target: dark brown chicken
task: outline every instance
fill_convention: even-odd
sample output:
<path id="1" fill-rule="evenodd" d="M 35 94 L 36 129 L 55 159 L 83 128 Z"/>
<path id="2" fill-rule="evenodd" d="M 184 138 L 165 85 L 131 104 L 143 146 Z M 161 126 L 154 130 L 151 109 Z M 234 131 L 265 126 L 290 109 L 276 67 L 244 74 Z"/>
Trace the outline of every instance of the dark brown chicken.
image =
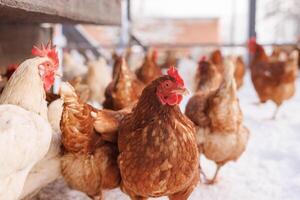
<path id="1" fill-rule="evenodd" d="M 64 102 L 64 105 L 62 117 L 60 124 L 62 133 L 63 155 L 61 159 L 61 163 L 62 175 L 70 187 L 84 192 L 92 198 L 97 199 L 102 199 L 102 189 L 111 189 L 119 186 L 120 180 L 120 175 L 117 162 L 118 150 L 116 142 L 117 138 L 117 133 L 119 122 L 124 116 L 123 112 L 118 112 L 101 110 L 97 110 L 87 104 L 80 101 L 71 85 L 63 83 L 61 89 L 60 94 Z"/>
<path id="2" fill-rule="evenodd" d="M 157 64 L 157 51 L 155 50 L 151 51 L 149 51 L 146 56 L 143 64 L 136 72 L 137 77 L 144 83 L 147 85 L 155 79 L 161 76 L 162 74 L 161 69 Z"/>
<path id="3" fill-rule="evenodd" d="M 121 63 L 116 69 L 116 74 L 112 81 L 108 86 L 106 89 L 105 94 L 105 100 L 103 104 L 103 107 L 109 109 L 116 110 L 120 110 L 134 104 L 137 101 L 141 94 L 143 87 L 144 89 L 144 84 L 140 81 L 138 80 L 136 76 L 128 67 L 124 58 L 123 57 Z"/>
<path id="4" fill-rule="evenodd" d="M 251 78 L 255 89 L 259 97 L 261 103 L 265 103 L 267 100 L 271 100 L 275 103 L 277 107 L 273 115 L 273 119 L 275 118 L 279 108 L 284 100 L 290 99 L 295 93 L 295 82 L 298 72 L 298 52 L 296 51 L 292 52 L 285 60 L 280 59 L 274 54 L 271 58 L 266 54 L 263 47 L 256 43 L 255 39 L 251 39 L 249 42 L 249 49 L 253 56 L 250 67 L 251 73 Z"/>
<path id="5" fill-rule="evenodd" d="M 121 123 L 119 134 L 118 143 L 120 154 L 118 159 L 122 180 L 121 189 L 130 196 L 132 200 L 144 200 L 150 197 L 168 196 L 172 200 L 187 200 L 199 180 L 199 155 L 195 135 L 195 129 L 192 122 L 181 112 L 178 105 L 182 99 L 182 95 L 186 91 L 183 81 L 179 75 L 175 68 L 170 68 L 167 75 L 156 79 L 145 88 L 136 106 L 133 110 L 131 114 L 127 115 Z"/>

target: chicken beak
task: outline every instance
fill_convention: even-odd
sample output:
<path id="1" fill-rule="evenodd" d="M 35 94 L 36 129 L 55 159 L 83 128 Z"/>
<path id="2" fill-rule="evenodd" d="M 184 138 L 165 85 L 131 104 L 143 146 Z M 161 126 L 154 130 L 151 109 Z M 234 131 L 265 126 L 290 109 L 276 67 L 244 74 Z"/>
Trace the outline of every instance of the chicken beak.
<path id="1" fill-rule="evenodd" d="M 188 95 L 191 93 L 185 88 L 178 88 L 172 91 L 173 92 L 177 94 L 184 95 Z"/>

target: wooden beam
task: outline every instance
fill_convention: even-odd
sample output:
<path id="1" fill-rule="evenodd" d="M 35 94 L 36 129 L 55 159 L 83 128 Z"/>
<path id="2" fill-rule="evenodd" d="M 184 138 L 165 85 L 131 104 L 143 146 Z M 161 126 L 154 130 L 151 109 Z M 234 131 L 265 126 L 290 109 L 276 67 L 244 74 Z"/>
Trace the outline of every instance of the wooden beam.
<path id="1" fill-rule="evenodd" d="M 60 23 L 79 23 L 109 25 L 121 25 L 121 7 L 120 0 L 89 0 L 87 1 L 81 0 L 13 0 L 0 0 L 0 23 Z"/>
<path id="2" fill-rule="evenodd" d="M 38 45 L 42 43 L 47 43 L 52 37 L 52 28 L 50 27 L 46 28 L 41 26 L 37 24 L 0 24 L 0 67 L 5 67 L 10 64 L 19 64 L 26 59 L 31 57 L 31 50 L 33 45 Z"/>

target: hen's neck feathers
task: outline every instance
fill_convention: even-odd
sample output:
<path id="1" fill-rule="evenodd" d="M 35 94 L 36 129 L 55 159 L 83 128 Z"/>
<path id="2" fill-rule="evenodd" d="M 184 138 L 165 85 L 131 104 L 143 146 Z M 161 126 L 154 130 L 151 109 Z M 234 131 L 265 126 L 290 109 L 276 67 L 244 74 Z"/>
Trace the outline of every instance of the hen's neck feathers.
<path id="1" fill-rule="evenodd" d="M 19 106 L 29 111 L 34 112 L 40 115 L 47 120 L 47 103 L 45 99 L 46 97 L 44 87 L 38 71 L 38 64 L 39 64 L 47 60 L 46 58 L 41 58 L 37 57 L 35 58 L 29 59 L 25 61 L 19 66 L 15 72 L 11 77 L 7 83 L 0 97 L 0 104 L 11 104 Z"/>
<path id="2" fill-rule="evenodd" d="M 256 44 L 255 59 L 257 60 L 264 61 L 268 61 L 269 59 L 269 58 L 265 52 L 264 48 L 260 45 L 258 44 Z"/>
<path id="3" fill-rule="evenodd" d="M 184 115 L 182 114 L 178 105 L 172 106 L 166 105 L 162 105 L 157 96 L 156 92 L 156 88 L 160 82 L 164 80 L 171 79 L 167 76 L 163 76 L 149 84 L 143 91 L 141 96 L 136 106 L 133 110 L 133 117 L 135 121 L 135 124 L 134 124 L 136 128 L 141 127 L 148 122 L 156 118 L 160 118 L 164 121 L 166 121 L 170 120 L 170 116 L 172 115 L 176 117 L 177 118 L 184 120 Z"/>

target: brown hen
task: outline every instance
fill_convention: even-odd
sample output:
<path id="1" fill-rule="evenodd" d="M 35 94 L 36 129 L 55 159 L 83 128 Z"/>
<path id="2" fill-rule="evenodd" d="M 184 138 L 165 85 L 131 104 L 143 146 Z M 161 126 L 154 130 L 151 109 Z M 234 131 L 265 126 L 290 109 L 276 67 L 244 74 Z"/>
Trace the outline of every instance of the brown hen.
<path id="1" fill-rule="evenodd" d="M 234 76 L 236 81 L 237 87 L 238 90 L 243 84 L 243 81 L 245 73 L 245 66 L 242 56 L 230 56 L 229 60 L 230 59 L 232 59 L 233 62 L 235 67 L 235 71 Z M 212 62 L 217 68 L 222 75 L 223 75 L 224 71 L 224 58 L 222 55 L 221 51 L 219 49 L 212 52 L 210 58 Z"/>
<path id="2" fill-rule="evenodd" d="M 144 84 L 140 81 L 138 80 L 136 76 L 128 67 L 124 58 L 123 57 L 120 64 L 116 66 L 115 72 L 115 76 L 112 81 L 108 86 L 106 89 L 105 94 L 105 100 L 103 103 L 103 107 L 109 109 L 116 110 L 120 110 L 136 103 L 136 102 L 140 96 L 143 88 L 144 88 Z"/>
<path id="3" fill-rule="evenodd" d="M 206 57 L 202 57 L 198 64 L 198 67 L 197 72 L 195 77 L 196 87 L 196 91 L 200 90 L 203 91 L 208 91 L 206 92 L 214 91 L 219 88 L 220 85 L 222 81 L 222 75 L 218 70 L 216 66 L 212 62 L 207 60 Z"/>
<path id="4" fill-rule="evenodd" d="M 242 56 L 238 56 L 234 58 L 232 59 L 234 59 L 235 69 L 234 77 L 235 77 L 237 89 L 238 89 L 242 86 L 244 82 L 244 78 L 246 69 L 245 68 L 245 64 L 243 60 Z"/>
<path id="5" fill-rule="evenodd" d="M 170 200 L 187 200 L 199 180 L 199 155 L 195 135 L 195 129 L 192 122 L 181 112 L 178 105 L 182 99 L 182 94 L 186 92 L 183 82 L 174 67 L 168 70 L 168 75 L 156 79 L 145 88 L 136 106 L 133 110 L 131 114 L 127 115 L 121 123 L 119 134 L 118 143 L 120 154 L 118 159 L 122 180 L 121 189 L 130 196 L 132 200 L 142 199 L 144 200 L 150 197 L 168 196 Z"/>
<path id="6" fill-rule="evenodd" d="M 270 57 L 266 54 L 263 47 L 256 43 L 255 39 L 249 40 L 249 46 L 250 52 L 254 55 L 250 66 L 251 74 L 251 78 L 255 89 L 259 97 L 261 103 L 265 103 L 267 100 L 271 100 L 275 103 L 277 107 L 273 115 L 273 119 L 275 118 L 279 108 L 284 100 L 290 99 L 295 93 L 295 81 L 297 77 L 298 71 L 298 52 L 296 51 L 292 52 L 284 61 L 274 53 L 272 57 Z"/>
<path id="7" fill-rule="evenodd" d="M 60 124 L 62 133 L 63 154 L 61 161 L 62 174 L 70 187 L 84 192 L 91 197 L 95 199 L 102 199 L 102 189 L 111 189 L 119 186 L 120 180 L 120 176 L 117 162 L 118 150 L 116 143 L 117 133 L 119 122 L 123 117 L 122 113 L 115 113 L 111 111 L 97 110 L 89 105 L 81 102 L 78 98 L 72 86 L 68 84 L 63 84 L 61 88 L 60 94 L 64 102 L 64 107 L 61 122 Z"/>
<path id="8" fill-rule="evenodd" d="M 155 79 L 161 76 L 162 74 L 161 69 L 157 64 L 157 51 L 155 50 L 151 51 L 149 51 L 146 56 L 143 64 L 136 72 L 137 77 L 144 83 L 147 85 Z"/>
<path id="9" fill-rule="evenodd" d="M 201 152 L 209 159 L 214 161 L 217 165 L 217 169 L 214 177 L 207 183 L 214 183 L 220 168 L 229 161 L 237 160 L 244 151 L 247 143 L 249 131 L 243 126 L 243 118 L 236 92 L 236 86 L 234 78 L 234 68 L 233 63 L 226 61 L 224 63 L 224 80 L 219 89 L 214 92 L 206 92 L 198 91 L 189 101 L 186 108 L 186 115 L 194 122 L 197 127 L 197 140 L 200 153 Z"/>

